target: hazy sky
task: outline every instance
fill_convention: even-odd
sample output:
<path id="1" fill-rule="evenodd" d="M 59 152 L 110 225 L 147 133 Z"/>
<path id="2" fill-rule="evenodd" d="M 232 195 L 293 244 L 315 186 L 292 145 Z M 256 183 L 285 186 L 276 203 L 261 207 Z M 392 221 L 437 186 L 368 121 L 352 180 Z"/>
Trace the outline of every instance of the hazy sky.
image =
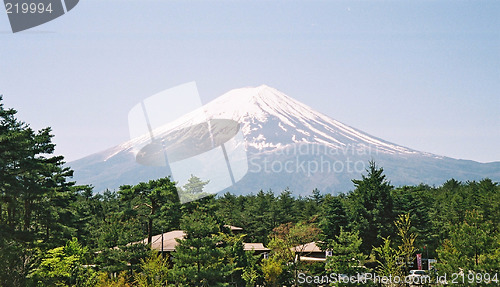
<path id="1" fill-rule="evenodd" d="M 24 32 L 12 34 L 5 11 L 0 9 L 0 92 L 4 98 L 4 104 L 19 111 L 18 117 L 37 129 L 48 126 L 53 128 L 58 153 L 70 161 L 111 147 L 129 139 L 127 117 L 129 110 L 139 101 L 160 91 L 190 81 L 196 81 L 203 102 L 207 102 L 233 88 L 267 84 L 335 119 L 383 139 L 415 149 L 451 157 L 487 162 L 500 160 L 500 1 L 209 1 L 81 0 L 79 5 L 65 15 L 51 22 Z"/>

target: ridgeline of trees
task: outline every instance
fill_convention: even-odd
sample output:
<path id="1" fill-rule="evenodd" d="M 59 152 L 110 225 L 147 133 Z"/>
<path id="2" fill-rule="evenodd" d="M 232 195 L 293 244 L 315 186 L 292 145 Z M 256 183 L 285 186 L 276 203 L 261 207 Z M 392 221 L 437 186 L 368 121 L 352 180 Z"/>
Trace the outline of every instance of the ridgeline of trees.
<path id="1" fill-rule="evenodd" d="M 0 96 L 0 286 L 293 286 L 300 271 L 311 275 L 354 274 L 368 270 L 381 275 L 406 275 L 417 253 L 422 253 L 424 258 L 436 258 L 438 274 L 474 271 L 492 276 L 500 271 L 500 186 L 490 180 L 461 182 L 451 179 L 438 188 L 425 185 L 393 187 L 383 173 L 383 169 L 372 162 L 360 180 L 354 180 L 355 190 L 336 196 L 313 190 L 310 196 L 295 198 L 288 189 L 277 195 L 273 192 L 256 191 L 254 195 L 236 196 L 228 193 L 218 197 L 210 196 L 180 205 L 174 183 L 168 177 L 97 194 L 88 186 L 78 186 L 71 182 L 72 171 L 64 166 L 63 158 L 52 154 L 54 150 L 50 128 L 35 131 L 15 117 L 17 111 L 3 107 Z M 163 258 L 143 244 L 129 244 L 146 238 L 149 243 L 154 235 L 177 229 L 187 232 L 172 256 Z M 313 241 L 318 242 L 322 249 L 332 251 L 326 262 L 305 263 L 297 259 L 293 247 Z M 262 242 L 272 251 L 266 259 L 243 250 L 243 242 Z M 189 193 L 200 193 L 206 183 L 193 176 L 184 189 Z M 233 234 L 226 225 L 243 227 L 245 235 Z"/>

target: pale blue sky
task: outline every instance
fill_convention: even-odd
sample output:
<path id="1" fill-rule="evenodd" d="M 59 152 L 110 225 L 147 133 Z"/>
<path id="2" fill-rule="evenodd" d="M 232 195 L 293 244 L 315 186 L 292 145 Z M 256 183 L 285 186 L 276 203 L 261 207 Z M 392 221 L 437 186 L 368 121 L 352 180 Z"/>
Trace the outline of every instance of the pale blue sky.
<path id="1" fill-rule="evenodd" d="M 4 94 L 4 104 L 19 110 L 19 117 L 36 128 L 53 127 L 58 152 L 71 161 L 118 144 L 128 139 L 127 113 L 139 101 L 160 91 L 190 81 L 196 81 L 203 103 L 231 89 L 267 84 L 333 118 L 383 139 L 415 149 L 452 157 L 488 162 L 500 160 L 500 1 L 207 1 L 81 0 L 79 5 L 65 15 L 53 21 L 25 32 L 11 34 L 6 14 L 0 9 L 0 94 Z"/>

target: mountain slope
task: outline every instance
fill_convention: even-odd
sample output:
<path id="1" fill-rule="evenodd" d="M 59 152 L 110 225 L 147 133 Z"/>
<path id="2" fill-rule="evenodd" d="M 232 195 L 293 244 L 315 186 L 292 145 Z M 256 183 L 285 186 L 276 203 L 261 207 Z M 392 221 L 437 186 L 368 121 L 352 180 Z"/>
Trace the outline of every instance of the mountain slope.
<path id="1" fill-rule="evenodd" d="M 394 144 L 372 136 L 334 120 L 291 98 L 273 88 L 264 85 L 253 88 L 244 88 L 232 90 L 200 108 L 180 118 L 153 131 L 156 136 L 160 137 L 212 119 L 229 119 L 238 122 L 243 136 L 248 159 L 248 173 L 234 186 L 226 190 L 236 193 L 256 192 L 261 189 L 272 189 L 278 192 L 288 187 L 296 194 L 309 194 L 313 188 L 335 193 L 349 191 L 352 187 L 351 179 L 359 177 L 366 167 L 369 160 L 374 160 L 383 167 L 392 183 L 396 185 L 425 183 L 438 185 L 453 177 L 459 180 L 474 180 L 489 177 L 496 181 L 500 180 L 500 163 L 483 164 L 471 161 L 457 160 L 414 150 Z M 148 144 L 151 140 L 149 136 L 145 135 L 104 151 L 73 162 L 69 164 L 75 171 L 75 180 L 82 184 L 93 184 L 98 192 L 106 188 L 115 189 L 122 184 L 131 184 L 168 175 L 169 171 L 163 167 L 149 167 L 140 165 L 134 160 L 140 146 Z"/>

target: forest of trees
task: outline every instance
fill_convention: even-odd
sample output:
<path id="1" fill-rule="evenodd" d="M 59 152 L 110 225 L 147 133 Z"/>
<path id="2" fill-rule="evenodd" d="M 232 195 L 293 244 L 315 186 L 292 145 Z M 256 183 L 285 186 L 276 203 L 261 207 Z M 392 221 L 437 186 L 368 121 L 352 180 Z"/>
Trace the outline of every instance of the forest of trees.
<path id="1" fill-rule="evenodd" d="M 329 273 L 352 274 L 369 271 L 382 275 L 406 275 L 417 253 L 422 253 L 424 258 L 436 258 L 437 275 L 465 272 L 465 286 L 496 286 L 498 281 L 467 283 L 468 273 L 496 275 L 500 270 L 500 186 L 489 179 L 461 182 L 451 179 L 437 187 L 425 185 L 393 187 L 376 162 L 370 162 L 366 172 L 353 181 L 355 189 L 344 194 L 330 195 L 314 189 L 308 197 L 293 197 L 291 191 L 256 191 L 252 195 L 238 196 L 227 193 L 217 196 L 210 196 L 180 205 L 175 185 L 168 177 L 131 186 L 123 185 L 118 190 L 96 193 L 91 186 L 77 185 L 71 181 L 72 170 L 65 166 L 63 156 L 53 156 L 54 147 L 50 127 L 36 132 L 16 117 L 16 111 L 3 106 L 0 97 L 0 286 L 295 286 L 298 272 L 321 276 Z M 180 229 L 187 233 L 172 255 L 163 257 L 144 244 L 130 244 L 163 232 Z M 322 249 L 332 251 L 326 262 L 307 263 L 296 260 L 292 247 L 313 241 L 320 243 Z M 243 242 L 260 242 L 272 250 L 266 258 L 243 251 Z M 190 193 L 200 193 L 206 183 L 193 176 L 183 188 Z M 233 234 L 226 225 L 242 227 L 245 234 Z"/>

